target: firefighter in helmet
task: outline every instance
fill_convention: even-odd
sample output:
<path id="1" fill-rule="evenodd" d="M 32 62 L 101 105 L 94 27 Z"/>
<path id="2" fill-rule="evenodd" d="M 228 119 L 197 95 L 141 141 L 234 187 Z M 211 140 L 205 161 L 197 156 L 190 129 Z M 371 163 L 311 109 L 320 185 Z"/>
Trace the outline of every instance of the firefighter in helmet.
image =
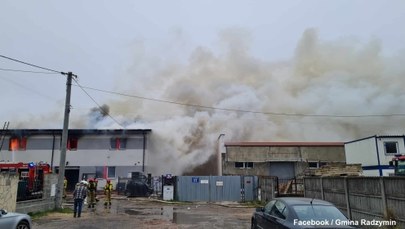
<path id="1" fill-rule="evenodd" d="M 64 200 L 66 198 L 67 188 L 68 182 L 65 176 L 64 179 L 64 183 L 63 196 Z"/>
<path id="2" fill-rule="evenodd" d="M 113 186 L 110 180 L 107 180 L 106 184 L 104 188 L 105 200 L 104 206 L 105 206 L 109 205 L 111 208 L 111 194 L 113 190 Z"/>
<path id="3" fill-rule="evenodd" d="M 94 180 L 94 179 L 90 178 L 92 179 L 89 179 L 88 192 L 89 190 L 89 197 L 88 208 L 94 208 L 96 203 L 95 199 L 96 195 L 96 184 Z"/>
<path id="4" fill-rule="evenodd" d="M 100 200 L 97 198 L 97 194 L 98 182 L 97 178 L 94 178 L 95 188 L 96 192 L 95 190 L 95 199 L 96 203 Z"/>

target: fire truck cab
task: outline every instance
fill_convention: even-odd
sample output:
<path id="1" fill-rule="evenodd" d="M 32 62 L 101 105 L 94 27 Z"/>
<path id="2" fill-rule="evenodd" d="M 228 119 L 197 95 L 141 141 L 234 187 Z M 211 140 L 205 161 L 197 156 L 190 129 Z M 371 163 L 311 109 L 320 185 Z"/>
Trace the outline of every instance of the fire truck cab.
<path id="1" fill-rule="evenodd" d="M 43 184 L 44 178 L 44 174 L 50 173 L 51 171 L 50 165 L 45 163 L 37 163 L 29 162 L 31 163 L 16 162 L 18 163 L 12 162 L 0 162 L 0 172 L 7 172 L 15 174 L 18 174 L 19 178 L 18 188 L 17 192 L 17 201 L 30 199 L 41 198 L 42 196 Z"/>
<path id="2" fill-rule="evenodd" d="M 405 155 L 395 155 L 395 156 L 389 163 L 389 165 L 394 167 L 394 176 L 405 176 Z"/>

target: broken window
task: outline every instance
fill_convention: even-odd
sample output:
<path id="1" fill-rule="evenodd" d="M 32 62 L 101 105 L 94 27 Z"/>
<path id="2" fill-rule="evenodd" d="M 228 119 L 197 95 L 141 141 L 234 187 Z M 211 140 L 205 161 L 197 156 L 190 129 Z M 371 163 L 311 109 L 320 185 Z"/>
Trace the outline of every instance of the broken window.
<path id="1" fill-rule="evenodd" d="M 125 138 L 111 138 L 110 142 L 110 146 L 112 147 L 109 147 L 113 150 L 122 150 L 126 149 L 126 145 L 127 139 Z"/>
<path id="2" fill-rule="evenodd" d="M 253 168 L 253 162 L 245 162 L 245 168 Z"/>
<path id="3" fill-rule="evenodd" d="M 319 168 L 318 167 L 318 162 L 308 162 L 308 168 L 313 169 Z"/>
<path id="4" fill-rule="evenodd" d="M 253 162 L 235 162 L 235 168 L 241 168 L 239 169 L 249 168 L 253 168 Z"/>
<path id="5" fill-rule="evenodd" d="M 71 151 L 76 151 L 78 146 L 78 138 L 69 138 L 67 142 L 67 149 Z"/>
<path id="6" fill-rule="evenodd" d="M 25 137 L 11 137 L 9 141 L 9 151 L 24 151 L 26 150 L 27 138 Z"/>
<path id="7" fill-rule="evenodd" d="M 235 162 L 235 168 L 244 168 L 244 163 L 242 162 Z"/>

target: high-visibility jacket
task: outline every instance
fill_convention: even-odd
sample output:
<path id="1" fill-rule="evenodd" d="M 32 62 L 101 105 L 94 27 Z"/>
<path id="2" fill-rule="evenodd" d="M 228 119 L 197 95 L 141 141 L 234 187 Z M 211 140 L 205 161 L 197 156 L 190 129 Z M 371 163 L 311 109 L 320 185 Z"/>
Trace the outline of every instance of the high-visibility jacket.
<path id="1" fill-rule="evenodd" d="M 104 188 L 104 192 L 107 193 L 107 192 L 111 193 L 113 190 L 113 185 L 111 183 L 107 183 Z"/>

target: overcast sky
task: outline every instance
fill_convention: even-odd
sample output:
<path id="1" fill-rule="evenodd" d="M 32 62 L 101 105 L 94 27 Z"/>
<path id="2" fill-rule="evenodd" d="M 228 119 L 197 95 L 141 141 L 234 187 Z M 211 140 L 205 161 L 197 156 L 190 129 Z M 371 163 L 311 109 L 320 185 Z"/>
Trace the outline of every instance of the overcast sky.
<path id="1" fill-rule="evenodd" d="M 405 44 L 405 1 L 399 0 L 382 1 L 370 0 L 241 1 L 237 0 L 221 1 L 135 1 L 131 0 L 113 1 L 90 0 L 86 1 L 26 1 L 4 0 L 0 9 L 0 54 L 34 64 L 64 72 L 71 71 L 78 75 L 78 81 L 82 86 L 147 98 L 130 98 L 89 89 L 86 90 L 92 99 L 77 86 L 72 87 L 71 126 L 77 128 L 99 128 L 103 127 L 122 128 L 111 120 L 95 126 L 83 120 L 95 106 L 106 104 L 112 116 L 120 122 L 126 122 L 129 128 L 157 128 L 165 126 L 168 135 L 179 130 L 181 125 L 199 126 L 203 120 L 213 123 L 218 119 L 220 124 L 202 128 L 212 135 L 207 141 L 215 140 L 219 133 L 225 131 L 229 140 L 348 140 L 381 131 L 389 132 L 396 124 L 370 127 L 375 120 L 360 125 L 358 120 L 342 121 L 331 129 L 329 120 L 321 120 L 319 126 L 312 120 L 293 120 L 295 124 L 311 126 L 310 130 L 299 133 L 285 121 L 267 117 L 248 117 L 238 114 L 201 113 L 171 104 L 158 103 L 148 100 L 153 99 L 215 107 L 275 113 L 346 115 L 405 113 L 401 82 L 405 71 L 403 67 Z M 44 71 L 0 58 L 0 82 L 1 122 L 10 121 L 10 128 L 62 128 L 66 78 L 61 75 L 12 72 L 3 69 Z M 243 120 L 256 121 L 256 135 L 239 121 L 224 124 L 224 120 Z M 130 126 L 131 121 L 141 122 L 149 119 L 150 123 L 143 126 Z M 196 133 L 199 127 L 182 131 Z M 348 133 L 344 128 L 355 125 Z M 387 92 L 387 97 L 378 96 Z M 186 134 L 179 139 L 188 139 Z M 265 126 L 269 128 L 260 131 Z"/>

